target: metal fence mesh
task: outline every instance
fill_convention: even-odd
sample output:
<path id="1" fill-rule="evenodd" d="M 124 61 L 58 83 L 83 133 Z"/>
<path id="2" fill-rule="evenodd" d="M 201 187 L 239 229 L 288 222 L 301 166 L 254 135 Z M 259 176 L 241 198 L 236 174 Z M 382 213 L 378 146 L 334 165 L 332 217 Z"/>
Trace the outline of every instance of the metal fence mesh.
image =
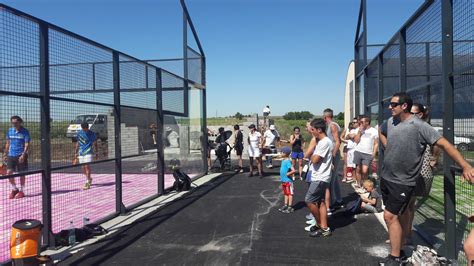
<path id="1" fill-rule="evenodd" d="M 35 93 L 39 93 L 39 36 L 38 31 L 39 29 L 37 24 L 25 18 L 19 17 L 5 9 L 0 8 L 0 47 L 2 47 L 0 54 L 0 89 L 6 91 L 12 92 Z"/>
<path id="2" fill-rule="evenodd" d="M 202 56 L 197 52 L 189 47 L 187 47 L 188 63 L 188 79 L 195 82 L 199 84 L 202 84 Z"/>
<path id="3" fill-rule="evenodd" d="M 378 94 L 379 90 L 378 89 L 378 62 L 379 61 L 375 60 L 368 66 L 367 73 L 367 99 L 365 105 L 370 105 L 378 102 Z"/>
<path id="4" fill-rule="evenodd" d="M 50 70 L 50 86 L 51 96 L 58 98 L 80 100 L 93 102 L 113 104 L 113 90 L 112 53 L 56 30 L 49 29 L 49 46 Z"/>
<path id="5" fill-rule="evenodd" d="M 84 217 L 93 222 L 99 222 L 125 211 L 121 206 L 129 208 L 157 196 L 163 186 L 170 187 L 174 180 L 169 167 L 169 159 L 179 159 L 183 170 L 194 178 L 206 172 L 203 144 L 204 104 L 202 89 L 187 89 L 184 84 L 193 82 L 201 84 L 204 73 L 203 56 L 188 47 L 189 80 L 177 75 L 184 69 L 184 58 L 168 61 L 177 63 L 182 67 L 173 74 L 144 61 L 139 60 L 35 18 L 0 4 L 0 157 L 5 151 L 6 134 L 11 128 L 10 117 L 18 114 L 24 121 L 23 126 L 28 130 L 31 138 L 27 170 L 20 169 L 19 174 L 0 172 L 0 263 L 10 259 L 9 246 L 11 226 L 18 219 L 37 219 L 45 223 L 45 228 L 55 233 L 68 228 L 71 222 L 77 227 L 82 227 Z M 97 137 L 97 148 L 93 144 L 92 162 L 84 162 L 78 155 L 78 135 L 81 130 L 81 124 L 86 124 Z M 27 197 L 9 200 L 9 194 L 13 189 L 8 180 L 14 177 L 19 187 L 21 176 L 25 176 L 25 184 L 22 188 Z M 46 214 L 42 211 L 50 205 L 44 199 L 48 179 L 51 179 L 51 213 Z M 90 166 L 92 182 L 90 189 L 86 187 L 85 165 Z M 165 154 L 166 172 L 158 157 L 159 152 Z M 159 122 L 158 114 L 164 114 L 163 121 Z M 119 191 L 118 187 L 120 179 L 122 187 Z M 43 38 L 48 41 L 40 45 Z M 43 116 L 49 111 L 50 117 Z M 117 138 L 119 129 L 121 138 Z M 4 161 L 0 161 L 3 170 Z"/>
<path id="6" fill-rule="evenodd" d="M 162 81 L 163 91 L 162 95 L 163 99 L 163 110 L 176 113 L 184 113 L 185 109 L 184 95 L 185 91 L 184 84 L 184 80 L 168 72 L 163 71 L 162 76 Z"/>
<path id="7" fill-rule="evenodd" d="M 405 30 L 406 58 L 406 72 L 407 92 L 412 98 L 415 103 L 421 103 L 429 108 L 431 125 L 441 133 L 448 121 L 444 121 L 447 104 L 441 75 L 443 70 L 442 31 L 442 0 L 423 3 L 423 11 L 411 20 L 396 36 L 392 42 L 387 44 L 384 51 L 380 56 L 383 61 L 383 110 L 378 110 L 376 103 L 376 91 L 381 92 L 378 87 L 375 61 L 366 67 L 364 60 L 359 60 L 360 69 L 366 68 L 367 77 L 365 81 L 362 76 L 357 79 L 361 88 L 360 95 L 364 95 L 362 86 L 366 84 L 367 98 L 359 101 L 365 110 L 375 118 L 375 112 L 387 119 L 390 115 L 386 100 L 395 93 L 401 91 L 400 81 L 403 80 L 401 53 L 401 46 L 399 37 Z M 453 59 L 454 73 L 452 73 L 453 89 L 454 144 L 457 149 L 469 163 L 474 164 L 474 107 L 474 51 L 473 47 L 474 37 L 474 5 L 473 1 L 453 0 Z M 445 242 L 445 202 L 444 195 L 445 191 L 443 171 L 444 166 L 440 158 L 438 167 L 434 171 L 435 175 L 431 192 L 427 198 L 418 198 L 414 224 L 418 232 L 443 254 L 447 245 L 452 245 Z M 473 226 L 468 221 L 469 216 L 474 215 L 474 205 L 472 201 L 474 194 L 472 186 L 461 182 L 458 175 L 455 182 L 456 208 L 456 252 L 461 263 L 466 263 L 462 248 L 462 243 Z M 355 59 L 360 59 L 360 44 L 356 43 L 355 48 L 356 52 Z"/>

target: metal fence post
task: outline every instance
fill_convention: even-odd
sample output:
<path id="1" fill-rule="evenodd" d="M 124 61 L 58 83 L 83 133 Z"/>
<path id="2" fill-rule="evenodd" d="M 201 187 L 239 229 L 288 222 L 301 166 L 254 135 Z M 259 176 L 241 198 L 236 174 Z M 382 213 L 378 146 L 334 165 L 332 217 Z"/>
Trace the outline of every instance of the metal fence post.
<path id="1" fill-rule="evenodd" d="M 92 89 L 95 90 L 96 90 L 96 70 L 95 63 L 92 63 Z"/>
<path id="2" fill-rule="evenodd" d="M 115 51 L 113 53 L 113 78 L 114 100 L 114 112 L 115 120 L 114 118 L 115 146 L 115 171 L 116 205 L 116 212 L 120 214 L 125 213 L 125 207 L 122 200 L 122 170 L 121 147 L 121 113 L 120 90 L 120 71 L 119 52 Z"/>
<path id="3" fill-rule="evenodd" d="M 442 86 L 444 93 L 443 136 L 454 144 L 454 120 L 453 111 L 454 113 L 453 102 L 454 99 L 453 94 L 454 87 L 452 74 L 453 72 L 453 4 L 452 0 L 441 1 L 442 55 Z M 455 259 L 457 254 L 456 249 L 456 220 L 455 197 L 455 182 L 454 177 L 449 168 L 453 164 L 453 160 L 448 156 L 443 156 L 444 178 L 444 196 L 445 218 L 445 229 L 446 251 L 446 256 L 451 259 Z"/>
<path id="4" fill-rule="evenodd" d="M 50 97 L 49 62 L 49 31 L 47 23 L 39 23 L 39 40 L 40 81 L 40 95 L 41 129 L 41 163 L 43 171 L 42 174 L 42 214 L 43 226 L 44 224 L 42 235 L 44 243 L 43 244 L 47 247 L 55 245 L 54 238 L 52 234 L 52 210 L 51 187 L 51 161 L 50 128 Z"/>
<path id="5" fill-rule="evenodd" d="M 202 56 L 202 66 L 201 81 L 204 88 L 202 91 L 202 127 L 203 141 L 202 145 L 203 149 L 203 157 L 204 173 L 208 173 L 209 166 L 207 160 L 207 155 L 209 147 L 208 146 L 208 140 L 207 119 L 207 103 L 206 82 L 206 58 Z"/>
<path id="6" fill-rule="evenodd" d="M 184 62 L 183 60 L 184 66 L 183 65 L 184 86 L 184 112 L 185 116 L 189 116 L 189 89 L 188 78 L 189 80 L 188 73 L 188 56 L 187 33 L 188 35 L 187 28 L 187 16 L 185 11 L 183 9 L 183 56 Z"/>
<path id="7" fill-rule="evenodd" d="M 378 125 L 381 126 L 384 121 L 384 117 L 383 116 L 384 112 L 383 107 L 384 109 L 383 102 L 383 83 L 384 85 L 383 78 L 383 54 L 380 54 L 377 59 L 378 59 Z M 379 178 L 381 176 L 381 172 L 384 155 L 383 150 L 383 146 L 380 140 L 379 139 L 378 154 L 378 162 L 377 166 L 378 174 Z"/>
<path id="8" fill-rule="evenodd" d="M 431 76 L 430 57 L 430 43 L 428 42 L 426 42 L 425 47 L 425 55 L 426 73 L 426 82 L 428 82 L 431 80 Z M 431 91 L 432 87 L 433 86 L 429 85 L 427 87 L 427 99 L 426 104 L 429 108 L 431 105 Z"/>
<path id="9" fill-rule="evenodd" d="M 400 76 L 399 74 L 400 90 L 401 92 L 405 92 L 407 89 L 407 82 L 406 73 L 407 75 L 406 66 L 406 57 L 407 59 L 406 52 L 406 28 L 401 29 L 398 34 L 399 36 L 399 43 L 400 47 L 399 52 L 399 66 Z"/>
<path id="10" fill-rule="evenodd" d="M 368 94 L 368 68 L 366 67 L 363 72 L 364 81 L 363 102 L 363 114 L 365 115 L 369 115 L 370 113 L 370 112 L 369 108 L 367 104 Z"/>
<path id="11" fill-rule="evenodd" d="M 366 67 L 368 63 L 368 54 L 367 46 L 368 42 L 367 41 L 368 37 L 367 32 L 367 2 L 366 0 L 362 0 L 363 10 L 363 39 L 364 49 L 363 47 L 364 55 L 364 67 Z M 364 82 L 363 86 L 364 91 L 363 96 L 363 104 L 364 102 L 363 110 L 363 114 L 367 115 L 368 113 L 369 115 L 367 104 L 366 102 L 368 97 L 368 93 L 367 89 L 368 87 L 367 72 L 367 68 L 365 68 L 363 73 L 364 77 Z"/>
<path id="12" fill-rule="evenodd" d="M 356 78 L 354 82 L 355 82 L 354 86 L 354 113 L 357 118 L 360 114 L 360 88 L 359 84 L 360 76 Z"/>
<path id="13" fill-rule="evenodd" d="M 162 101 L 162 73 L 161 69 L 157 68 L 156 71 L 156 92 L 157 124 L 157 145 L 158 167 L 159 165 L 158 172 L 158 194 L 160 195 L 164 193 L 164 173 L 165 171 L 164 152 L 163 138 L 164 134 L 164 121 Z"/>
<path id="14" fill-rule="evenodd" d="M 202 132 L 203 136 L 202 140 L 202 149 L 203 155 L 202 153 L 203 161 L 203 172 L 207 174 L 208 172 L 209 167 L 207 159 L 208 149 L 209 149 L 208 144 L 207 120 L 207 116 L 206 114 L 207 110 L 206 105 L 207 100 L 206 97 L 206 90 L 205 87 L 202 91 Z"/>

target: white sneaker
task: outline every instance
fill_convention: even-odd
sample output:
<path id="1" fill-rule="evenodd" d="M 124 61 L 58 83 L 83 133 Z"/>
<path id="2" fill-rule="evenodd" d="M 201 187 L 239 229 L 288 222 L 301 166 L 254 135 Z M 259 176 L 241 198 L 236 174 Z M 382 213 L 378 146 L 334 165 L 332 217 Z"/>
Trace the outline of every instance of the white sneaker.
<path id="1" fill-rule="evenodd" d="M 309 225 L 304 228 L 306 230 L 304 231 L 310 232 L 312 227 L 316 224 L 311 224 L 313 225 Z"/>
<path id="2" fill-rule="evenodd" d="M 331 216 L 332 214 L 332 213 L 330 209 L 327 209 L 327 216 Z"/>
<path id="3" fill-rule="evenodd" d="M 312 226 L 316 224 L 316 220 L 314 218 L 310 220 L 305 221 L 307 222 L 305 223 Z"/>
<path id="4" fill-rule="evenodd" d="M 311 214 L 308 214 L 304 217 L 308 220 L 313 220 L 314 218 L 314 216 L 310 213 Z"/>

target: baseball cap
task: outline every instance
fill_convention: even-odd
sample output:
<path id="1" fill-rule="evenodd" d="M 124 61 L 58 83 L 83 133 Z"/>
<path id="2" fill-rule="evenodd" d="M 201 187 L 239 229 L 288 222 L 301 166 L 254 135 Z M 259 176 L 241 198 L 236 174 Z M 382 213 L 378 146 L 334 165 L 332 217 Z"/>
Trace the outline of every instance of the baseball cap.
<path id="1" fill-rule="evenodd" d="M 271 130 L 275 130 L 275 125 L 270 125 L 269 129 Z"/>
<path id="2" fill-rule="evenodd" d="M 283 154 L 290 154 L 291 152 L 291 151 L 290 147 L 285 146 L 285 147 L 282 148 L 281 151 Z"/>
<path id="3" fill-rule="evenodd" d="M 249 129 L 256 128 L 255 124 L 250 124 L 248 127 Z"/>

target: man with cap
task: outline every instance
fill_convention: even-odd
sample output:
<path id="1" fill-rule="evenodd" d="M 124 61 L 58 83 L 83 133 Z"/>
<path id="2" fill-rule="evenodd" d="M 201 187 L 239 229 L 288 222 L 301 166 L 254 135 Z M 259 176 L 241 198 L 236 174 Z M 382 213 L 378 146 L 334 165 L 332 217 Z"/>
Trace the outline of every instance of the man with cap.
<path id="1" fill-rule="evenodd" d="M 262 145 L 262 135 L 256 129 L 256 125 L 252 124 L 248 126 L 249 130 L 250 130 L 249 135 L 247 140 L 249 145 L 248 152 L 250 164 L 250 170 L 249 177 L 253 177 L 253 161 L 255 158 L 257 162 L 258 174 L 259 176 L 263 176 L 262 165 L 261 149 Z"/>
<path id="2" fill-rule="evenodd" d="M 273 153 L 272 151 L 276 148 L 275 144 L 279 139 L 279 135 L 277 131 L 276 130 L 275 125 L 270 125 L 269 129 L 266 130 L 263 137 L 264 137 L 264 145 L 263 145 L 266 151 L 266 152 Z M 272 161 L 272 156 L 267 156 L 266 154 L 266 167 L 269 168 L 273 168 Z"/>

